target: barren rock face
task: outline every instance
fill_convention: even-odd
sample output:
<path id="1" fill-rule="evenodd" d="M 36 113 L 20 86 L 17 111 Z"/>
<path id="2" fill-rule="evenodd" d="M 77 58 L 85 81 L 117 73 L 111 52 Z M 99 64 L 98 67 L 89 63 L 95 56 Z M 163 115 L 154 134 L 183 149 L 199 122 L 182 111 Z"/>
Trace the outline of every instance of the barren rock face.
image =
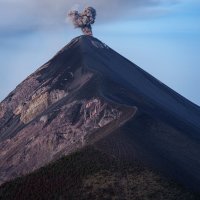
<path id="1" fill-rule="evenodd" d="M 46 93 L 39 95 L 41 96 L 36 97 L 28 103 L 29 104 L 25 106 L 25 109 L 23 109 L 21 115 L 20 119 L 24 124 L 25 122 L 25 124 L 29 122 L 33 119 L 39 114 L 43 111 L 47 109 L 48 105 L 48 94 L 46 91 Z"/>
<path id="2" fill-rule="evenodd" d="M 55 103 L 67 95 L 65 91 L 63 90 L 55 90 L 50 92 L 49 100 L 51 104 Z"/>
<path id="3" fill-rule="evenodd" d="M 120 139 L 118 140 L 119 146 L 124 142 L 123 146 L 128 146 L 131 151 L 141 159 L 154 164 L 168 174 L 173 174 L 180 182 L 193 187 L 200 184 L 199 168 L 200 164 L 199 156 L 200 152 L 199 144 L 200 138 L 200 108 L 170 89 L 134 64 L 127 60 L 98 40 L 89 36 L 81 36 L 73 40 L 49 61 L 41 67 L 18 86 L 0 105 L 0 183 L 32 171 L 48 163 L 87 145 L 91 145 L 105 139 L 105 150 L 113 142 L 106 139 L 111 135 L 118 135 Z M 117 154 L 125 155 L 116 145 L 112 144 L 111 152 L 116 149 Z"/>
<path id="4" fill-rule="evenodd" d="M 6 111 L 4 103 L 1 103 L 0 106 L 0 117 L 1 119 L 4 115 Z"/>
<path id="5" fill-rule="evenodd" d="M 56 108 L 46 115 L 44 115 L 24 128 L 14 137 L 1 143 L 0 148 L 4 150 L 0 152 L 0 171 L 1 181 L 5 181 L 18 175 L 26 174 L 27 173 L 42 166 L 50 161 L 59 157 L 64 154 L 67 154 L 80 148 L 88 142 L 87 139 L 89 135 L 118 119 L 124 114 L 119 107 L 109 104 L 98 98 L 93 98 L 88 100 L 83 99 L 70 102 Z M 36 113 L 36 111 L 41 112 L 43 110 L 36 109 L 31 112 L 29 107 L 27 114 L 24 116 L 23 120 L 27 120 L 33 117 Z M 41 95 L 40 98 L 33 98 L 39 102 L 46 102 L 46 95 Z M 40 108 L 45 108 L 46 104 L 42 103 Z M 34 109 L 34 106 L 30 107 Z M 7 171 L 8 167 L 10 171 Z"/>
<path id="6" fill-rule="evenodd" d="M 21 104 L 19 105 L 18 106 L 14 111 L 15 116 L 16 115 L 20 115 L 22 113 L 23 109 L 23 105 Z"/>
<path id="7" fill-rule="evenodd" d="M 50 93 L 50 94 L 47 92 L 42 93 L 38 93 L 32 97 L 32 99 L 23 106 L 24 105 L 19 105 L 15 111 L 14 110 L 14 114 L 18 115 L 22 115 L 20 117 L 20 119 L 24 124 L 26 124 L 32 120 L 37 116 L 47 109 L 50 105 L 55 103 L 61 99 L 66 95 L 65 91 L 61 90 L 55 90 L 51 92 Z"/>
<path id="8" fill-rule="evenodd" d="M 32 100 L 25 102 L 27 103 L 19 104 L 18 107 L 14 110 L 14 114 L 16 115 L 20 115 L 20 120 L 24 123 L 26 124 L 36 117 L 38 115 L 48 108 L 50 105 L 55 103 L 61 99 L 66 96 L 66 92 L 63 90 L 54 90 L 49 93 L 46 89 L 47 88 L 42 88 L 34 94 L 31 99 Z M 44 92 L 45 91 L 47 92 Z"/>
<path id="9" fill-rule="evenodd" d="M 8 99 L 8 102 L 10 106 L 12 109 L 16 109 L 16 108 L 18 105 L 27 101 L 31 98 L 34 92 L 39 85 L 40 84 L 38 80 L 37 81 L 37 76 L 30 76 L 23 82 L 18 86 L 17 87 L 10 95 Z"/>
<path id="10" fill-rule="evenodd" d="M 98 80 L 95 72 L 88 70 L 79 59 L 71 57 L 71 53 L 74 51 L 81 54 L 81 48 L 70 44 L 68 48 L 62 50 L 51 60 L 46 64 L 40 68 L 17 87 L 0 105 L 0 123 L 1 127 L 0 140 L 0 156 L 0 182 L 4 182 L 15 177 L 32 171 L 44 165 L 49 162 L 58 158 L 64 154 L 68 154 L 82 147 L 90 142 L 90 136 L 99 130 L 104 128 L 106 131 L 108 125 L 112 123 L 112 129 L 109 127 L 107 133 L 120 126 L 116 121 L 126 115 L 123 111 L 124 106 L 120 106 L 107 101 L 98 94 Z M 92 142 L 96 140 L 100 137 L 98 134 L 92 138 Z M 95 43 L 101 46 L 101 42 Z M 129 115 L 125 120 L 130 119 Z M 6 112 L 7 107 L 10 112 Z"/>

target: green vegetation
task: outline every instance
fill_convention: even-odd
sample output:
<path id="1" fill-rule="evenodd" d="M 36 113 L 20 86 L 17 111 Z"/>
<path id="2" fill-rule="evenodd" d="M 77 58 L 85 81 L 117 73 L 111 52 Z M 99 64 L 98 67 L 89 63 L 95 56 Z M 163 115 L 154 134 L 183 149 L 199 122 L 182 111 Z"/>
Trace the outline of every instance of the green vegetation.
<path id="1" fill-rule="evenodd" d="M 104 200 L 118 200 L 129 199 L 146 200 L 150 199 L 157 200 L 155 199 L 164 200 L 189 200 L 200 199 L 199 197 L 186 191 L 185 189 L 173 183 L 168 181 L 151 171 L 146 169 L 135 163 L 128 163 L 117 160 L 116 159 L 101 152 L 93 147 L 87 147 L 87 148 L 63 158 L 45 167 L 41 168 L 33 173 L 4 184 L 0 188 L 0 199 L 4 200 L 60 200 L 64 199 L 71 200 L 91 200 L 95 199 Z"/>

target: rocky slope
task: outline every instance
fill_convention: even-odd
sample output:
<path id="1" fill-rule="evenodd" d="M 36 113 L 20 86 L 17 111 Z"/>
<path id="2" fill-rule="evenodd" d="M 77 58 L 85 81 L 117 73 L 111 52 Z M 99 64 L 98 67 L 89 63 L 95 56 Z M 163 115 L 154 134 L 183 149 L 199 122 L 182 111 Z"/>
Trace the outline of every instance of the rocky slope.
<path id="1" fill-rule="evenodd" d="M 79 149 L 88 144 L 93 144 L 103 151 L 126 160 L 136 159 L 141 161 L 171 177 L 175 180 L 195 190 L 200 189 L 200 175 L 199 171 L 200 163 L 200 108 L 187 100 L 117 53 L 100 41 L 90 36 L 81 36 L 74 39 L 55 56 L 19 85 L 0 105 L 0 183 L 30 172 L 50 162 Z"/>

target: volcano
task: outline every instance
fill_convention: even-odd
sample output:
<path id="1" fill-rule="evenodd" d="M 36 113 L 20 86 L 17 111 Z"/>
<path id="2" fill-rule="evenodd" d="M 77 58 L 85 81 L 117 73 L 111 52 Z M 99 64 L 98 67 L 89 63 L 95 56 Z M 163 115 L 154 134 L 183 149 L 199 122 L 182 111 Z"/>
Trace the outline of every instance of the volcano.
<path id="1" fill-rule="evenodd" d="M 200 108 L 168 87 L 158 80 L 125 58 L 97 39 L 91 36 L 82 36 L 75 38 L 49 61 L 28 77 L 0 103 L 0 184 L 17 177 L 22 176 L 42 167 L 49 163 L 57 160 L 62 156 L 71 154 L 91 145 L 106 155 L 111 155 L 122 162 L 137 161 L 161 173 L 185 187 L 195 191 L 200 191 Z"/>

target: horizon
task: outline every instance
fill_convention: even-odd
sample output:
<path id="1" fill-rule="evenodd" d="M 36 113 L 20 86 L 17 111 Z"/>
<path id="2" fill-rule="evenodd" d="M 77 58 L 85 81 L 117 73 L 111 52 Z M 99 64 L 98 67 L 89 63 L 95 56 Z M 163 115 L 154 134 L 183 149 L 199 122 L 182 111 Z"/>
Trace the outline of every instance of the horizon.
<path id="1" fill-rule="evenodd" d="M 200 7 L 200 3 L 196 0 L 188 2 L 184 0 L 180 0 L 175 3 L 168 3 L 159 0 L 157 4 L 152 4 L 151 1 L 145 0 L 140 3 L 132 3 L 128 1 L 127 5 L 114 5 L 119 14 L 111 14 L 105 2 L 97 3 L 97 1 L 83 1 L 89 3 L 97 9 L 97 20 L 93 27 L 94 36 L 125 57 L 186 98 L 200 106 L 200 95 L 196 92 L 196 88 L 200 83 L 198 76 L 200 69 L 197 65 L 200 61 L 198 53 L 200 50 L 200 29 L 198 25 L 200 18 L 198 11 Z M 39 17 L 34 18 L 34 13 L 28 13 L 25 1 L 21 0 L 17 8 L 19 12 L 7 14 L 8 10 L 15 5 L 13 2 L 9 3 L 3 2 L 4 3 L 0 10 L 7 7 L 2 14 L 5 18 L 4 22 L 0 24 L 0 43 L 2 44 L 0 48 L 0 71 L 1 75 L 0 84 L 0 102 L 21 82 L 29 75 L 54 56 L 54 54 L 74 38 L 80 35 L 80 30 L 74 29 L 72 25 L 64 22 L 67 12 L 75 2 L 79 3 L 81 1 L 74 1 L 66 4 L 66 12 L 61 14 L 57 17 L 53 14 L 42 15 L 42 9 L 39 9 Z M 36 10 L 42 5 L 30 5 L 30 9 Z M 63 1 L 53 4 L 57 5 Z M 28 19 L 23 18 L 28 15 Z M 81 7 L 77 5 L 73 7 Z M 109 21 L 105 19 L 109 17 Z M 52 18 L 55 21 L 51 22 Z"/>

